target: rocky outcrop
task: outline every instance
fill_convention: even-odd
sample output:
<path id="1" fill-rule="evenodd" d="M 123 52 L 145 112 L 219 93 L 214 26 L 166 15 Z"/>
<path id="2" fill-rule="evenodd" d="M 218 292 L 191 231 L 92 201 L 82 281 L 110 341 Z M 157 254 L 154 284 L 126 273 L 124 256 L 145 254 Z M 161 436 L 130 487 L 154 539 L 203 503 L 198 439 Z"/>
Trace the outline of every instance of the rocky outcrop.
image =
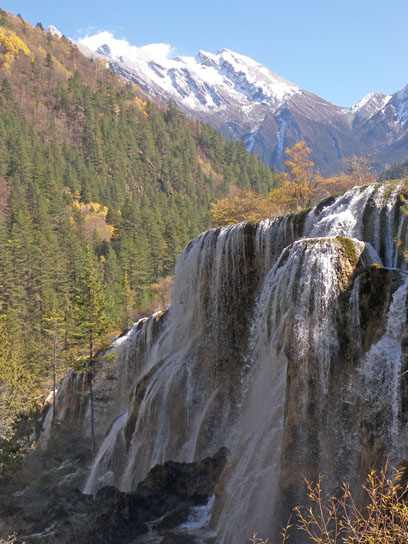
<path id="1" fill-rule="evenodd" d="M 37 519 L 32 534 L 20 539 L 30 544 L 39 542 L 61 544 L 112 544 L 134 542 L 143 535 L 149 533 L 150 542 L 157 542 L 192 543 L 196 542 L 188 533 L 188 528 L 179 528 L 186 525 L 193 508 L 206 504 L 214 493 L 215 487 L 227 461 L 228 451 L 223 447 L 213 456 L 194 463 L 177 463 L 170 461 L 154 467 L 143 482 L 139 484 L 134 492 L 128 493 L 121 492 L 113 487 L 102 487 L 93 498 L 74 489 L 60 497 L 56 503 L 49 506 L 48 512 L 43 512 L 41 521 Z"/>

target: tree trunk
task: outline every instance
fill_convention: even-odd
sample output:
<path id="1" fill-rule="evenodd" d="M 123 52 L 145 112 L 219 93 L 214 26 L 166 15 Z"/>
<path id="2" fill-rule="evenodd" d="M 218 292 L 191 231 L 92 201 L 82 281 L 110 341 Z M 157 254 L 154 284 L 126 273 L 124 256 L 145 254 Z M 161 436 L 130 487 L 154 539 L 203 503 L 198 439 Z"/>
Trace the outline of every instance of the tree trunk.
<path id="1" fill-rule="evenodd" d="M 55 420 L 56 414 L 56 376 L 57 354 L 57 337 L 55 332 L 54 337 L 54 344 L 53 365 L 53 421 Z"/>
<path id="2" fill-rule="evenodd" d="M 89 358 L 90 374 L 90 393 L 91 415 L 91 427 L 92 447 L 92 451 L 94 455 L 96 451 L 95 440 L 95 435 L 94 412 L 94 406 L 93 383 L 93 367 L 94 363 L 93 358 L 93 336 L 91 332 L 89 343 L 89 352 L 90 360 Z"/>

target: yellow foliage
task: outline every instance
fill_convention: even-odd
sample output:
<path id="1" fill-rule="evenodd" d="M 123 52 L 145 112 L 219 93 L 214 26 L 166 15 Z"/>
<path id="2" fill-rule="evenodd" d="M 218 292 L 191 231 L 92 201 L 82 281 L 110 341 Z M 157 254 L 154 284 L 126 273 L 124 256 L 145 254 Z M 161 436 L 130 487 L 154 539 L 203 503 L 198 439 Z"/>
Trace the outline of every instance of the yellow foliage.
<path id="1" fill-rule="evenodd" d="M 293 213 L 309 207 L 313 204 L 320 198 L 325 196 L 324 188 L 325 180 L 317 175 L 312 182 L 305 181 L 298 183 L 291 181 L 283 174 L 278 176 L 279 187 L 270 191 L 269 197 L 281 214 Z"/>
<path id="2" fill-rule="evenodd" d="M 165 276 L 167 277 L 159 278 L 157 282 L 150 285 L 150 291 L 153 297 L 149 310 L 152 312 L 155 312 L 161 309 L 164 309 L 170 306 L 171 292 L 173 282 L 173 278 L 170 276 Z"/>
<path id="3" fill-rule="evenodd" d="M 146 119 L 148 118 L 148 115 L 146 111 L 147 102 L 142 100 L 137 96 L 135 96 L 135 102 L 139 109 L 143 114 Z"/>
<path id="4" fill-rule="evenodd" d="M 326 180 L 329 190 L 331 194 L 343 192 L 355 186 L 363 185 L 375 182 L 375 177 L 372 175 L 370 165 L 370 157 L 365 155 L 357 156 L 353 156 L 343 160 L 346 167 L 347 171 L 336 176 L 334 176 Z"/>
<path id="5" fill-rule="evenodd" d="M 44 48 L 40 45 L 36 48 L 36 52 L 40 54 L 39 55 L 44 57 L 45 59 L 46 55 L 46 52 Z"/>
<path id="6" fill-rule="evenodd" d="M 308 159 L 312 150 L 307 145 L 305 141 L 301 140 L 296 143 L 293 147 L 285 150 L 286 154 L 288 158 L 285 162 L 286 169 L 290 172 L 291 180 L 296 183 L 304 183 L 311 180 L 313 176 L 314 167 L 314 163 Z"/>
<path id="7" fill-rule="evenodd" d="M 9 68 L 14 61 L 16 56 L 20 51 L 26 55 L 33 59 L 31 52 L 27 45 L 12 31 L 7 31 L 0 27 L 0 60 L 4 68 Z"/>
<path id="8" fill-rule="evenodd" d="M 97 202 L 82 203 L 77 200 L 75 200 L 73 204 L 74 205 L 85 215 L 89 213 L 90 213 L 101 216 L 106 217 L 108 211 L 108 207 L 104 206 Z"/>
<path id="9" fill-rule="evenodd" d="M 108 207 L 104 206 L 97 202 L 84 203 L 74 200 L 73 205 L 80 210 L 84 220 L 84 228 L 89 240 L 94 239 L 95 235 L 101 240 L 110 240 L 115 232 L 114 226 L 106 223 L 106 218 L 108 211 Z"/>
<path id="10" fill-rule="evenodd" d="M 309 158 L 311 150 L 304 141 L 299 141 L 290 149 L 286 149 L 286 153 L 288 158 L 285 162 L 286 172 L 281 173 L 277 178 L 279 187 L 270 191 L 269 197 L 282 214 L 296 212 L 309 207 L 318 201 L 318 199 L 327 195 L 327 181 L 315 172 L 314 164 Z"/>
<path id="11" fill-rule="evenodd" d="M 197 158 L 203 172 L 207 177 L 212 176 L 213 180 L 219 183 L 221 183 L 224 179 L 222 175 L 217 173 L 213 168 L 210 162 L 209 161 L 205 161 L 202 157 L 198 156 Z"/>
<path id="12" fill-rule="evenodd" d="M 282 214 L 294 212 L 310 207 L 326 196 L 343 192 L 357 185 L 362 185 L 376 181 L 370 172 L 369 157 L 363 156 L 353 156 L 343 161 L 348 171 L 326 179 L 315 172 L 314 164 L 309 158 L 311 150 L 304 141 L 299 141 L 290 149 L 285 149 L 288 158 L 285 162 L 285 171 L 277 176 L 278 188 L 274 189 L 269 193 L 269 197 Z"/>
<path id="13" fill-rule="evenodd" d="M 294 509 L 297 515 L 296 531 L 304 532 L 309 543 L 332 544 L 403 544 L 408 542 L 408 485 L 404 470 L 395 470 L 389 477 L 387 465 L 381 472 L 373 470 L 367 476 L 365 485 L 362 486 L 365 496 L 363 508 L 357 506 L 348 485 L 344 483 L 338 496 L 324 496 L 320 477 L 316 485 L 306 481 L 309 505 L 302 508 L 298 506 Z M 288 540 L 288 532 L 292 526 L 289 521 L 281 534 L 283 544 Z M 267 544 L 268 540 L 257 539 L 255 534 L 251 542 L 255 544 Z"/>
<path id="14" fill-rule="evenodd" d="M 219 200 L 215 203 L 211 203 L 211 215 L 214 226 L 222 226 L 236 223 L 241 221 L 256 222 L 268 217 L 276 215 L 276 210 L 273 203 L 270 199 L 264 197 L 251 190 L 244 191 L 242 190 L 237 190 L 234 194 L 228 197 Z"/>
<path id="15" fill-rule="evenodd" d="M 63 77 L 65 78 L 63 79 L 68 79 L 72 74 L 68 68 L 62 64 L 60 60 L 56 58 L 54 60 L 55 65 L 54 70 Z"/>

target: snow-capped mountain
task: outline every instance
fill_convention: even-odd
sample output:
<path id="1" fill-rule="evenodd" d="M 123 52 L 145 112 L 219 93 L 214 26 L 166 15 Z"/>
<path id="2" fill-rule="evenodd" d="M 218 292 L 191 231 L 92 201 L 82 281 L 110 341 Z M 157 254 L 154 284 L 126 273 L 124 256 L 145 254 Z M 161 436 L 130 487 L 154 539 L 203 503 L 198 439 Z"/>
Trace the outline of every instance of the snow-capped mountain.
<path id="1" fill-rule="evenodd" d="M 149 95 L 166 101 L 174 100 L 182 111 L 217 128 L 227 137 L 232 136 L 245 142 L 248 151 L 256 153 L 271 165 L 282 166 L 285 148 L 290 146 L 300 139 L 305 139 L 313 150 L 313 160 L 323 173 L 331 173 L 342 168 L 342 159 L 353 154 L 376 152 L 379 165 L 408 157 L 408 148 L 404 143 L 408 133 L 408 86 L 393 95 L 371 93 L 351 108 L 341 108 L 291 83 L 249 57 L 224 49 L 215 54 L 201 51 L 194 57 L 182 56 L 171 58 L 172 50 L 168 44 L 152 44 L 141 47 L 132 46 L 124 40 L 117 40 L 107 31 L 79 40 L 78 45 L 85 54 L 102 57 L 126 80 L 136 83 Z"/>
<path id="2" fill-rule="evenodd" d="M 229 104 L 238 104 L 249 107 L 258 104 L 266 105 L 274 111 L 293 95 L 302 92 L 300 88 L 275 74 L 250 58 L 225 49 L 215 54 L 201 51 L 194 57 L 177 57 L 173 59 L 166 58 L 170 48 L 165 44 L 155 44 L 140 48 L 130 46 L 123 40 L 115 40 L 110 33 L 105 32 L 83 39 L 79 43 L 113 62 L 122 74 L 136 81 L 148 92 L 167 99 L 170 96 L 186 108 L 211 113 L 225 110 Z"/>
<path id="3" fill-rule="evenodd" d="M 384 95 L 380 93 L 370 93 L 352 107 L 350 111 L 355 114 L 355 119 L 367 119 L 373 116 L 374 114 L 383 109 L 390 100 L 393 95 Z"/>
<path id="4" fill-rule="evenodd" d="M 395 109 L 396 115 L 396 119 L 400 122 L 405 124 L 408 120 L 408 85 L 396 93 L 392 97 L 391 104 Z"/>

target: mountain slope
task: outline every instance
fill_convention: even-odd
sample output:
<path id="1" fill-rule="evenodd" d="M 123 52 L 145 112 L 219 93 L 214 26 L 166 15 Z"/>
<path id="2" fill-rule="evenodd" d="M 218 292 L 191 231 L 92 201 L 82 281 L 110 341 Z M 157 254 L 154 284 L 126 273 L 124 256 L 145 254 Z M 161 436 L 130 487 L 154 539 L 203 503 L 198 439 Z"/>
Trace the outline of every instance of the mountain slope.
<path id="1" fill-rule="evenodd" d="M 167 101 L 174 100 L 185 113 L 208 123 L 220 130 L 227 137 L 233 137 L 245 142 L 247 150 L 260 156 L 268 164 L 282 167 L 283 150 L 304 138 L 313 149 L 313 160 L 325 175 L 341 169 L 343 158 L 354 154 L 378 152 L 378 166 L 384 163 L 386 157 L 389 162 L 400 159 L 401 147 L 405 150 L 406 123 L 408 119 L 408 93 L 406 88 L 390 96 L 373 93 L 365 97 L 352 108 L 341 108 L 289 82 L 250 58 L 225 49 L 215 54 L 201 51 L 194 57 L 184 57 L 168 58 L 170 51 L 163 43 L 139 48 L 131 46 L 124 40 L 116 40 L 108 31 L 80 40 L 79 47 L 88 55 L 97 55 L 107 60 L 113 68 L 125 80 L 134 82 L 150 95 Z"/>

